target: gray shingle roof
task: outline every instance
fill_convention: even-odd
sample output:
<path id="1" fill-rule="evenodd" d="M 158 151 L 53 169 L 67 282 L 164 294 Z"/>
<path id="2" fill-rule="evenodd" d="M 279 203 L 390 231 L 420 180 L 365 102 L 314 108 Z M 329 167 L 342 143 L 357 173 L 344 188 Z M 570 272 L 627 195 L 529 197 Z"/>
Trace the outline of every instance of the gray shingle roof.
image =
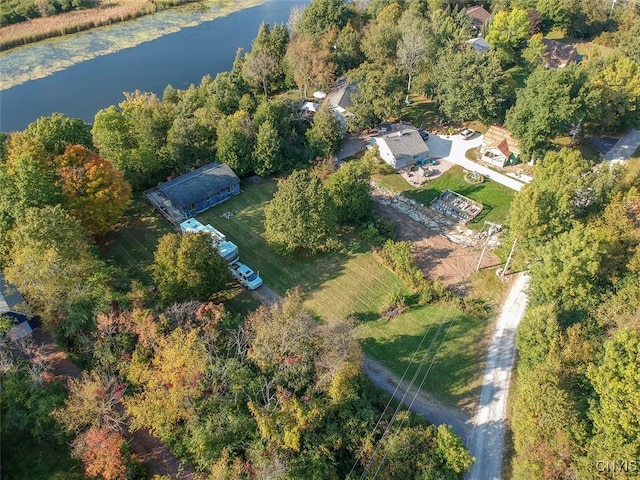
<path id="1" fill-rule="evenodd" d="M 413 156 L 422 154 L 430 151 L 416 129 L 404 129 L 381 136 L 381 137 L 387 144 L 393 155 L 397 158 L 405 156 Z"/>
<path id="2" fill-rule="evenodd" d="M 213 162 L 165 183 L 157 188 L 173 203 L 185 208 L 194 203 L 204 199 L 221 191 L 229 187 L 239 183 L 239 179 L 227 164 L 220 164 Z"/>

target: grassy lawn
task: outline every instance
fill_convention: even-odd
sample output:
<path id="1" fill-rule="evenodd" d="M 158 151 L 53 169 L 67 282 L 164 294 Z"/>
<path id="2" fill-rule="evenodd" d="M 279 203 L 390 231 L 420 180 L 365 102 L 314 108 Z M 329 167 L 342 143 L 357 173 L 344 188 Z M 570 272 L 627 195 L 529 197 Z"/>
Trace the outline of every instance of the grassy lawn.
<path id="1" fill-rule="evenodd" d="M 260 272 L 267 286 L 281 294 L 294 287 L 300 286 L 305 304 L 319 319 L 341 319 L 353 315 L 360 321 L 356 333 L 366 353 L 401 376 L 428 328 L 432 326 L 421 351 L 414 355 L 421 358 L 445 313 L 455 321 L 423 388 L 449 404 L 463 405 L 472 398 L 480 378 L 481 341 L 487 324 L 454 310 L 450 311 L 441 307 L 416 307 L 390 322 L 380 320 L 378 312 L 395 292 L 409 293 L 396 275 L 378 261 L 367 245 L 355 240 L 346 240 L 341 250 L 323 254 L 311 258 L 281 257 L 263 238 L 264 207 L 276 191 L 276 181 L 270 180 L 257 184 L 243 183 L 241 194 L 214 207 L 197 217 L 203 224 L 211 223 L 239 247 L 241 260 Z M 142 201 L 136 201 L 123 224 L 106 238 L 102 250 L 103 256 L 110 264 L 125 270 L 129 277 L 147 283 L 152 282 L 150 269 L 158 239 L 163 235 L 175 231 L 169 223 Z M 258 307 L 258 302 L 247 290 L 231 283 L 229 288 L 215 296 L 213 300 L 223 302 L 231 312 L 243 315 Z M 235 212 L 229 219 L 222 217 L 225 212 Z M 411 186 L 395 174 L 409 191 Z"/>
<path id="2" fill-rule="evenodd" d="M 430 202 L 444 191 L 448 189 L 466 196 L 483 204 L 484 208 L 480 215 L 467 225 L 471 228 L 481 228 L 484 221 L 500 223 L 504 222 L 514 195 L 512 190 L 492 181 L 486 181 L 481 184 L 475 185 L 467 183 L 464 179 L 463 167 L 454 166 L 439 177 L 418 188 L 414 188 L 409 184 L 398 174 L 381 175 L 376 178 L 383 186 L 399 192 L 403 192 L 406 196 L 414 199 L 425 205 L 429 205 Z"/>
<path id="3" fill-rule="evenodd" d="M 213 224 L 239 247 L 241 260 L 260 272 L 267 286 L 282 294 L 292 287 L 300 286 L 306 306 L 321 319 L 341 319 L 353 314 L 361 321 L 356 332 L 367 354 L 385 364 L 398 375 L 402 375 L 422 337 L 429 326 L 440 322 L 445 309 L 438 307 L 416 307 L 390 322 L 379 320 L 378 312 L 386 303 L 392 293 L 407 290 L 397 276 L 379 262 L 366 246 L 354 240 L 347 244 L 340 251 L 322 254 L 312 258 L 281 257 L 263 239 L 264 204 L 272 197 L 276 187 L 274 180 L 258 184 L 243 184 L 241 194 L 217 206 L 198 216 L 200 222 Z M 480 322 L 457 311 L 450 311 L 451 318 L 456 318 L 424 388 L 448 403 L 461 405 L 473 395 L 479 378 L 481 340 L 486 327 L 486 322 Z M 220 215 L 228 211 L 236 212 L 229 220 Z M 430 335 L 423 346 L 423 352 L 432 337 Z"/>
<path id="4" fill-rule="evenodd" d="M 428 306 L 415 308 L 390 321 L 378 318 L 361 324 L 356 333 L 361 340 L 364 352 L 382 363 L 400 377 L 404 374 L 406 368 L 411 365 L 405 378 L 410 380 L 433 340 L 433 344 L 418 378 L 418 385 L 422 380 L 430 363 L 434 361 L 433 365 L 422 388 L 447 404 L 468 408 L 479 386 L 482 364 L 479 360 L 483 351 L 483 337 L 488 323 L 463 314 L 457 310 L 436 306 Z M 439 344 L 444 340 L 442 347 L 436 356 Z M 423 337 L 428 332 L 423 342 Z"/>
<path id="5" fill-rule="evenodd" d="M 132 280 L 137 280 L 148 286 L 153 283 L 151 269 L 154 259 L 154 254 L 159 238 L 168 233 L 177 232 L 168 221 L 142 200 L 136 200 L 120 225 L 106 236 L 101 246 L 102 257 L 110 265 L 116 267 L 122 271 L 125 278 Z M 211 300 L 224 303 L 228 310 L 236 314 L 244 315 L 258 307 L 259 303 L 250 293 L 235 282 L 230 282 L 229 287 L 225 290 L 216 294 Z"/>
<path id="6" fill-rule="evenodd" d="M 630 179 L 640 171 L 640 146 L 629 159 L 626 164 L 627 168 L 627 177 Z"/>
<path id="7" fill-rule="evenodd" d="M 159 238 L 168 233 L 175 233 L 176 231 L 170 223 L 141 199 L 133 201 L 132 207 L 126 214 L 123 221 L 111 232 L 106 236 L 101 246 L 102 256 L 109 264 L 125 270 L 128 278 L 138 280 L 145 284 L 152 284 L 151 269 L 154 258 L 154 254 Z"/>
<path id="8" fill-rule="evenodd" d="M 411 103 L 403 106 L 400 118 L 404 121 L 409 123 L 418 128 L 424 128 L 428 130 L 435 129 L 437 125 L 437 120 L 441 115 L 436 106 L 434 101 L 423 96 L 415 95 L 410 95 L 409 99 Z"/>
<path id="9" fill-rule="evenodd" d="M 87 478 L 83 473 L 83 468 L 80 462 L 72 459 L 67 445 L 59 445 L 53 442 L 39 442 L 27 434 L 15 430 L 1 437 L 2 447 L 1 464 L 3 480 L 83 480 Z"/>

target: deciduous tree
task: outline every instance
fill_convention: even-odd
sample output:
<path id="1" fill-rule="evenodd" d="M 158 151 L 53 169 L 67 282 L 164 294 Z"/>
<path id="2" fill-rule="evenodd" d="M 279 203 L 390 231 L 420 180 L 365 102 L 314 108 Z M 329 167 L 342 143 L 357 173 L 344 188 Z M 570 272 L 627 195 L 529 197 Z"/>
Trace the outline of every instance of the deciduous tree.
<path id="1" fill-rule="evenodd" d="M 336 65 L 331 62 L 331 57 L 330 52 L 327 47 L 314 40 L 312 36 L 296 35 L 291 40 L 288 45 L 285 58 L 290 69 L 293 73 L 293 78 L 303 98 L 308 98 L 311 89 L 317 89 L 322 90 L 328 88 L 334 80 L 334 76 Z"/>
<path id="2" fill-rule="evenodd" d="M 344 128 L 332 110 L 329 102 L 324 102 L 318 112 L 315 114 L 311 128 L 307 130 L 306 135 L 309 146 L 314 153 L 328 159 L 339 151 L 342 141 Z"/>
<path id="3" fill-rule="evenodd" d="M 336 213 L 338 222 L 348 224 L 357 223 L 371 216 L 372 212 L 372 205 L 370 179 L 371 172 L 368 164 L 357 161 L 351 161 L 344 164 L 333 174 L 326 181 L 325 186 L 336 207 Z"/>
<path id="4" fill-rule="evenodd" d="M 131 429 L 146 428 L 165 442 L 172 440 L 179 423 L 188 420 L 193 415 L 196 402 L 202 395 L 205 387 L 203 383 L 207 368 L 207 358 L 206 351 L 198 330 L 194 329 L 187 333 L 178 328 L 165 337 L 160 339 L 154 350 L 153 357 L 149 363 L 144 363 L 142 359 L 132 362 L 129 378 L 139 388 L 138 393 L 124 400 L 126 412 L 132 417 Z"/>
<path id="5" fill-rule="evenodd" d="M 10 252 L 10 261 L 5 270 L 7 280 L 16 286 L 31 302 L 32 307 L 49 322 L 63 317 L 75 298 L 87 293 L 91 288 L 89 280 L 102 265 L 94 256 L 88 238 L 80 223 L 69 214 L 60 206 L 27 209 L 22 217 L 18 219 L 10 237 L 12 248 Z"/>
<path id="6" fill-rule="evenodd" d="M 507 61 L 514 61 L 521 50 L 524 46 L 529 34 L 530 24 L 527 11 L 516 7 L 510 11 L 502 10 L 494 14 L 487 34 L 487 42 L 495 48 L 501 51 Z"/>
<path id="7" fill-rule="evenodd" d="M 153 275 L 163 301 L 167 303 L 189 300 L 207 300 L 214 293 L 222 289 L 230 278 L 230 274 L 226 262 L 220 255 L 210 236 L 203 233 L 188 233 L 183 235 L 175 234 L 168 234 L 161 238 L 154 256 L 155 261 Z"/>
<path id="8" fill-rule="evenodd" d="M 265 235 L 269 243 L 281 251 L 286 253 L 303 252 L 313 253 L 333 247 L 337 243 L 336 236 L 336 229 L 335 208 L 322 184 L 318 178 L 305 171 L 296 170 L 288 178 L 280 183 L 274 197 L 265 208 Z"/>
<path id="9" fill-rule="evenodd" d="M 246 176 L 253 170 L 252 159 L 252 153 L 254 141 L 254 135 L 250 117 L 246 111 L 239 110 L 235 113 L 221 120 L 218 124 L 217 132 L 218 138 L 216 145 L 218 160 L 223 163 L 227 163 L 234 171 L 238 176 Z"/>
<path id="10" fill-rule="evenodd" d="M 56 174 L 64 199 L 63 205 L 79 220 L 87 230 L 95 235 L 101 235 L 107 232 L 112 225 L 117 222 L 128 207 L 131 200 L 131 188 L 120 173 L 114 169 L 110 163 L 91 151 L 80 145 L 69 145 L 63 154 L 56 158 Z"/>

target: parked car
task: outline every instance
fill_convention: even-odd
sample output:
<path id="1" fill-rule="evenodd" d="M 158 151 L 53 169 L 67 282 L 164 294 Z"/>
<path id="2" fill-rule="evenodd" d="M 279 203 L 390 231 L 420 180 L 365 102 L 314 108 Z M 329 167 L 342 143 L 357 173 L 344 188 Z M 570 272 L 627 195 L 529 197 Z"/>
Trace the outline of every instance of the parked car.
<path id="1" fill-rule="evenodd" d="M 250 290 L 254 290 L 262 285 L 263 282 L 259 275 L 246 265 L 238 261 L 236 261 L 230 264 L 229 268 L 234 278 L 240 282 L 243 285 Z"/>
<path id="2" fill-rule="evenodd" d="M 467 128 L 465 128 L 459 132 L 460 136 L 465 140 L 469 139 L 474 136 L 476 132 L 474 130 Z"/>
<path id="3" fill-rule="evenodd" d="M 422 129 L 419 129 L 418 132 L 423 140 L 426 142 L 427 141 L 429 137 L 429 133 Z"/>

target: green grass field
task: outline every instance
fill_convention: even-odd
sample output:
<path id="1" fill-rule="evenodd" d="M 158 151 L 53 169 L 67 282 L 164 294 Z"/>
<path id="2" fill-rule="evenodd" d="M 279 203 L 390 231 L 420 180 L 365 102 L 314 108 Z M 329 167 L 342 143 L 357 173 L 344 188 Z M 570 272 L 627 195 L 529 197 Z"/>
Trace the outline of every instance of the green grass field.
<path id="1" fill-rule="evenodd" d="M 470 198 L 483 204 L 483 212 L 467 225 L 473 229 L 480 229 L 485 221 L 500 223 L 504 222 L 515 193 L 510 189 L 492 181 L 486 181 L 481 184 L 474 185 L 464 181 L 464 169 L 459 166 L 454 166 L 437 178 L 418 188 L 413 187 L 398 174 L 381 175 L 375 178 L 381 185 L 398 192 L 402 192 L 408 197 L 414 199 L 422 204 L 427 205 L 444 191 L 448 189 Z"/>
<path id="2" fill-rule="evenodd" d="M 240 248 L 240 259 L 259 271 L 266 284 L 281 294 L 296 286 L 301 288 L 305 304 L 319 319 L 341 319 L 353 314 L 360 322 L 356 332 L 366 354 L 383 363 L 394 372 L 401 376 L 430 325 L 434 325 L 421 350 L 414 356 L 421 357 L 445 312 L 456 319 L 423 388 L 449 404 L 463 405 L 475 392 L 480 373 L 481 340 L 487 325 L 456 310 L 449 311 L 440 307 L 416 307 L 389 322 L 379 319 L 378 311 L 383 307 L 393 292 L 406 292 L 406 288 L 397 276 L 379 262 L 367 246 L 355 240 L 349 241 L 340 251 L 322 254 L 312 258 L 282 257 L 266 243 L 263 237 L 264 206 L 275 191 L 275 182 L 269 181 L 259 184 L 243 184 L 243 193 L 197 216 L 202 223 L 210 223 L 221 231 Z M 222 213 L 237 212 L 229 219 L 223 218 Z"/>
<path id="3" fill-rule="evenodd" d="M 366 354 L 381 362 L 398 375 L 402 375 L 427 329 L 432 326 L 423 348 L 416 356 L 421 357 L 446 310 L 440 306 L 416 307 L 389 322 L 380 320 L 378 313 L 395 292 L 409 293 L 401 280 L 378 260 L 367 245 L 351 238 L 345 239 L 340 250 L 306 258 L 280 256 L 263 238 L 264 207 L 276 191 L 276 181 L 268 180 L 257 184 L 243 183 L 241 194 L 215 206 L 196 218 L 204 224 L 210 223 L 239 246 L 241 260 L 260 272 L 267 286 L 281 294 L 299 285 L 305 304 L 319 319 L 343 319 L 353 314 L 359 321 L 356 332 Z M 487 325 L 454 309 L 448 313 L 456 319 L 423 389 L 452 405 L 463 405 L 474 395 L 480 376 L 481 341 Z M 152 210 L 150 206 L 140 201 L 133 206 L 130 217 L 114 232 L 107 237 L 102 252 L 109 264 L 125 269 L 130 276 L 146 283 L 151 281 L 153 254 L 160 236 L 175 231 L 167 221 Z M 243 314 L 258 307 L 258 303 L 251 293 L 235 284 L 230 284 L 228 289 L 215 296 L 214 300 L 223 302 L 232 313 Z M 235 212 L 230 218 L 222 217 L 225 212 Z"/>
<path id="4" fill-rule="evenodd" d="M 630 179 L 640 171 L 640 146 L 629 159 L 626 164 L 627 168 L 627 177 Z"/>
<path id="5" fill-rule="evenodd" d="M 83 480 L 87 478 L 84 474 L 81 462 L 71 458 L 68 445 L 61 445 L 51 442 L 39 442 L 29 435 L 18 431 L 13 431 L 2 435 L 1 441 L 2 447 L 1 463 L 3 480 Z"/>

